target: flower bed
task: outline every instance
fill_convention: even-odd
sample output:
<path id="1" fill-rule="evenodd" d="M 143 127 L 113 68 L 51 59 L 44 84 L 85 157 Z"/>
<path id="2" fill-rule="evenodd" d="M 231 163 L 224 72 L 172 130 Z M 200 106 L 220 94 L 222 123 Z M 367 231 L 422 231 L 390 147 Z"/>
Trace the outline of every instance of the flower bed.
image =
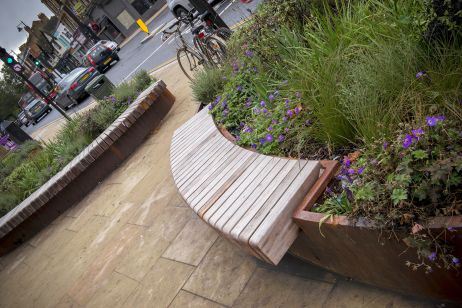
<path id="1" fill-rule="evenodd" d="M 368 282 L 391 288 L 399 281 L 400 271 L 413 272 L 402 290 L 423 294 L 460 300 L 456 292 L 445 292 L 431 282 L 431 276 L 448 288 L 460 270 L 460 218 L 462 207 L 462 52 L 460 47 L 462 24 L 455 7 L 428 15 L 431 2 L 355 1 L 318 6 L 316 2 L 271 0 L 261 6 L 254 20 L 234 35 L 230 44 L 230 65 L 221 69 L 223 82 L 207 83 L 208 71 L 200 73 L 192 83 L 196 99 L 209 98 L 213 88 L 216 96 L 209 108 L 216 122 L 230 132 L 241 146 L 253 148 L 260 153 L 321 160 L 334 159 L 343 164 L 336 177 L 314 207 L 303 208 L 309 227 L 301 223 L 307 239 L 318 238 L 315 246 L 304 245 L 306 254 L 316 255 L 316 249 L 323 249 L 323 260 L 316 263 L 326 266 L 330 248 L 334 259 L 341 256 L 341 249 L 349 253 L 357 241 L 365 241 L 357 246 L 364 248 L 365 254 L 351 253 L 351 258 L 330 268 Z M 397 241 L 388 244 L 384 254 L 390 263 L 384 262 L 373 250 L 385 233 Z M 329 234 L 324 240 L 324 223 Z M 357 259 L 365 262 L 364 271 Z M 367 270 L 375 274 L 367 278 Z M 421 275 L 428 275 L 429 279 L 420 279 Z M 210 76 L 216 76 L 216 71 L 211 71 Z M 419 279 L 426 282 L 418 285 Z"/>
<path id="2" fill-rule="evenodd" d="M 35 142 L 27 142 L 17 151 L 11 153 L 0 160 L 0 217 L 7 213 L 60 170 L 97 137 L 119 116 L 126 110 L 142 90 L 148 87 L 154 80 L 145 72 L 141 72 L 134 77 L 132 81 L 119 85 L 114 90 L 114 94 L 104 100 L 100 101 L 96 107 L 85 113 L 74 118 L 64 126 L 53 141 L 43 144 Z"/>

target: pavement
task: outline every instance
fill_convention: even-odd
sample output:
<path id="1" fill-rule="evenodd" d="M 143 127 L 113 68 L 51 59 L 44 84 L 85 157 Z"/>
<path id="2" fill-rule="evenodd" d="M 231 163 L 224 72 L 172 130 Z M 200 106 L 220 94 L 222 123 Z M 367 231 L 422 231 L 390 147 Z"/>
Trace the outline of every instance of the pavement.
<path id="1" fill-rule="evenodd" d="M 167 24 L 174 22 L 174 17 L 168 8 L 163 7 L 152 17 L 145 22 L 153 35 L 151 39 L 142 44 L 143 39 L 147 37 L 146 33 L 137 31 L 123 42 L 119 54 L 121 61 L 114 64 L 111 67 L 105 74 L 116 85 L 124 81 L 130 80 L 138 71 L 142 70 L 151 71 L 170 62 L 176 55 L 177 44 L 173 36 L 166 41 L 162 43 L 160 30 Z M 239 24 L 250 16 L 250 11 L 254 11 L 256 7 L 262 0 L 255 0 L 248 4 L 243 4 L 238 0 L 225 0 L 215 5 L 215 9 L 225 21 L 232 27 Z M 53 132 L 42 132 L 50 128 L 49 124 L 63 118 L 55 109 L 37 124 L 22 129 L 33 137 L 38 136 L 42 139 L 47 139 Z M 78 105 L 74 106 L 68 110 L 68 114 L 78 113 L 92 104 L 91 98 L 87 98 Z M 183 31 L 184 36 L 186 40 L 192 42 L 192 36 L 190 32 L 190 28 L 186 27 Z"/>
<path id="2" fill-rule="evenodd" d="M 33 238 L 9 254 L 0 258 L 0 307 L 137 307 L 431 307 L 432 303 L 356 283 L 296 259 L 287 255 L 278 267 L 264 264 L 235 247 L 196 217 L 178 194 L 170 172 L 169 161 L 169 147 L 173 132 L 196 112 L 198 104 L 192 101 L 189 82 L 181 72 L 177 63 L 172 63 L 155 72 L 155 76 L 165 81 L 169 89 L 176 97 L 176 102 L 160 127 L 151 133 L 144 143 L 117 169 L 81 201 L 68 210 Z"/>

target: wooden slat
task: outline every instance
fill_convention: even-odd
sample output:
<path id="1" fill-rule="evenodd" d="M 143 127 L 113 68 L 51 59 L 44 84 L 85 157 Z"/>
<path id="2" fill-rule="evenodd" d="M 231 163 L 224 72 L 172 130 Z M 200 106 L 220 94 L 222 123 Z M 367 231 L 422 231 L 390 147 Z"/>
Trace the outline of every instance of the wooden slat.
<path id="1" fill-rule="evenodd" d="M 211 199 L 209 202 L 214 202 L 209 204 L 205 203 L 203 207 L 199 211 L 200 216 L 205 220 L 211 225 L 213 226 L 218 219 L 228 208 L 234 204 L 234 196 L 241 195 L 244 191 L 253 181 L 253 180 L 259 173 L 263 168 L 271 159 L 269 156 L 259 155 L 255 161 L 249 166 L 239 179 L 238 181 L 234 182 L 222 196 L 216 200 Z"/>

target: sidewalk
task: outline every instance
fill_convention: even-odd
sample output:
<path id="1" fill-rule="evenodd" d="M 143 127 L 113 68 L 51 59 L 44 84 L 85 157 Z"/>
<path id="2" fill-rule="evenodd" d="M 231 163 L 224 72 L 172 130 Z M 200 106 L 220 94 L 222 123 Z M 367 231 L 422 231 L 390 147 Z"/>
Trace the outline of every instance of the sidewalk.
<path id="1" fill-rule="evenodd" d="M 198 106 L 192 99 L 188 81 L 175 62 L 154 73 L 157 77 L 164 80 L 176 98 L 175 104 L 163 123 L 123 164 L 79 203 L 65 213 L 31 240 L 0 260 L 0 307 L 226 307 L 432 307 L 430 303 L 355 283 L 287 256 L 278 267 L 266 265 L 249 256 L 222 238 L 194 215 L 177 194 L 170 172 L 169 161 L 170 140 L 174 130 L 194 114 Z"/>

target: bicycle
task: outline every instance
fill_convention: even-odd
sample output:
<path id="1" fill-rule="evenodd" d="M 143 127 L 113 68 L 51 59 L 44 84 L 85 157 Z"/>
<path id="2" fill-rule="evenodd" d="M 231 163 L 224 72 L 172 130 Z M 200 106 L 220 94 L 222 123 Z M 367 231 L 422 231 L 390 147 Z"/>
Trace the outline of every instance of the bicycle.
<path id="1" fill-rule="evenodd" d="M 193 48 L 192 49 L 183 36 L 181 29 L 181 24 L 188 24 L 191 26 L 193 25 L 192 20 L 190 15 L 178 17 L 178 21 L 173 24 L 168 28 L 162 31 L 162 41 L 164 42 L 168 40 L 171 35 L 175 35 L 175 38 L 178 38 L 180 46 L 177 50 L 177 60 L 183 73 L 192 81 L 192 72 L 197 72 L 201 65 L 208 64 L 205 56 Z M 173 31 L 167 31 L 167 29 L 172 29 L 176 27 Z"/>

